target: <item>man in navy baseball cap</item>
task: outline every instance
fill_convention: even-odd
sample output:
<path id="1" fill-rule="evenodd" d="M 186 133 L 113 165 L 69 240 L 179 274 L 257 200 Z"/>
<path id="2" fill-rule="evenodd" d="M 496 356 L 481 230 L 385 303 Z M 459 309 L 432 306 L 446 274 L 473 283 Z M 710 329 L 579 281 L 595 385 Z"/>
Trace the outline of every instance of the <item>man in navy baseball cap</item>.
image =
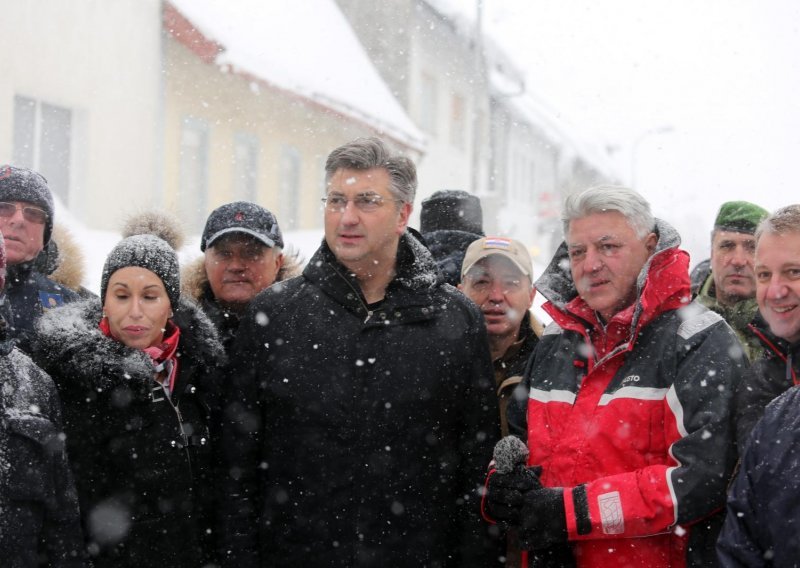
<path id="1" fill-rule="evenodd" d="M 201 238 L 200 249 L 205 253 L 202 259 L 188 267 L 184 275 L 184 291 L 197 300 L 215 324 L 226 348 L 230 348 L 238 326 L 240 317 L 257 294 L 275 282 L 296 274 L 299 270 L 295 257 L 285 257 L 283 253 L 284 240 L 275 215 L 266 209 L 252 202 L 239 201 L 221 205 L 209 215 Z"/>

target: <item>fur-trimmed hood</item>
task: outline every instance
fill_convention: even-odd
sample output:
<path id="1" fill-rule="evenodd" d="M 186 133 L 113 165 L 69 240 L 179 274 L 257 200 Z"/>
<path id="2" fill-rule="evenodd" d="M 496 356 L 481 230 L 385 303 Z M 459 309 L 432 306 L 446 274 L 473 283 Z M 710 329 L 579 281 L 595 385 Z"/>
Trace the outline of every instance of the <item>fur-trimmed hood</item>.
<path id="1" fill-rule="evenodd" d="M 86 264 L 84 255 L 71 232 L 63 225 L 55 224 L 50 242 L 39 255 L 35 262 L 34 269 L 48 277 L 54 282 L 69 289 L 77 291 L 81 289 L 85 274 Z"/>
<path id="2" fill-rule="evenodd" d="M 52 375 L 59 377 L 61 381 L 71 381 L 74 387 L 104 389 L 126 386 L 134 390 L 149 389 L 154 370 L 149 357 L 141 350 L 129 347 L 104 335 L 98 325 L 102 316 L 102 309 L 99 299 L 93 298 L 88 300 L 67 305 L 44 314 L 37 323 L 37 343 L 35 351 L 37 363 Z M 225 356 L 213 325 L 204 313 L 191 302 L 182 299 L 174 310 L 173 322 L 182 330 L 177 355 L 189 357 L 194 364 L 211 368 L 220 364 Z"/>
<path id="3" fill-rule="evenodd" d="M 191 298 L 199 303 L 209 289 L 209 281 L 204 266 L 204 256 L 201 256 L 189 263 L 183 269 L 181 275 L 181 288 L 184 295 Z M 292 250 L 285 250 L 283 256 L 284 257 L 283 264 L 276 277 L 275 282 L 280 282 L 299 275 L 302 271 L 302 260 L 300 257 L 300 253 Z"/>

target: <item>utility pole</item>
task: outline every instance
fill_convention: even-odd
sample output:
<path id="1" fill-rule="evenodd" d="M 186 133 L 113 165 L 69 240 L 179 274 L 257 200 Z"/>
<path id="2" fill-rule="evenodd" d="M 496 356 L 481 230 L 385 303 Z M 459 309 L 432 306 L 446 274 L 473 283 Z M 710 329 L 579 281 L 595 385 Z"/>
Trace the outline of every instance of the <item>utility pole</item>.
<path id="1" fill-rule="evenodd" d="M 485 70 L 482 27 L 483 11 L 483 0 L 476 0 L 476 16 L 474 46 L 473 70 L 472 141 L 471 164 L 471 193 L 477 195 L 481 187 L 480 176 L 481 146 L 484 136 L 479 136 L 482 128 L 481 119 L 482 113 L 481 96 L 484 92 L 488 93 L 488 85 Z"/>

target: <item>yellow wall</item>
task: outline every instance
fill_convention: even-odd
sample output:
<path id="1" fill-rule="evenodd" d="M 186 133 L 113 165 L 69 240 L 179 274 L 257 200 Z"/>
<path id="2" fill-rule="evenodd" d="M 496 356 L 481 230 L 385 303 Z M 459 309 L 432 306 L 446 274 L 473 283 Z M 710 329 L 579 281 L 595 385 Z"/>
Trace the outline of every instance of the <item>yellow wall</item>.
<path id="1" fill-rule="evenodd" d="M 321 203 L 324 159 L 333 148 L 358 136 L 375 135 L 371 129 L 332 113 L 291 93 L 286 93 L 239 74 L 221 71 L 217 65 L 207 63 L 169 36 L 165 41 L 165 88 L 164 193 L 162 203 L 168 209 L 176 210 L 180 181 L 180 142 L 182 121 L 187 115 L 207 121 L 209 128 L 209 194 L 207 199 L 206 214 L 219 205 L 234 199 L 233 139 L 236 131 L 246 131 L 258 136 L 260 148 L 258 167 L 258 202 L 278 215 L 278 220 L 284 230 L 291 224 L 281 218 L 282 206 L 279 197 L 280 168 L 282 148 L 287 144 L 296 148 L 301 158 L 299 214 L 294 229 L 314 229 L 322 226 Z"/>

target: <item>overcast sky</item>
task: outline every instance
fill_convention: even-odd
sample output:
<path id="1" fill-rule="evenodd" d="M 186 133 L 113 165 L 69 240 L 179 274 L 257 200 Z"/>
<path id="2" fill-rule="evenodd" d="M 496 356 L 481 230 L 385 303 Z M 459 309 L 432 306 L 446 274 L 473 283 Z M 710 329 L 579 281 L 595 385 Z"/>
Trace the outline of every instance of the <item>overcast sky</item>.
<path id="1" fill-rule="evenodd" d="M 655 214 L 676 224 L 695 263 L 707 252 L 709 231 L 720 202 L 732 199 L 749 199 L 770 210 L 800 200 L 798 169 L 800 159 L 800 2 L 793 0 L 679 0 L 670 2 L 649 0 L 484 0 L 484 27 L 526 71 L 528 87 L 568 117 L 581 131 L 617 147 L 617 169 L 627 184 L 635 174 L 635 187 L 651 201 Z M 447 0 L 474 15 L 476 0 Z"/>

